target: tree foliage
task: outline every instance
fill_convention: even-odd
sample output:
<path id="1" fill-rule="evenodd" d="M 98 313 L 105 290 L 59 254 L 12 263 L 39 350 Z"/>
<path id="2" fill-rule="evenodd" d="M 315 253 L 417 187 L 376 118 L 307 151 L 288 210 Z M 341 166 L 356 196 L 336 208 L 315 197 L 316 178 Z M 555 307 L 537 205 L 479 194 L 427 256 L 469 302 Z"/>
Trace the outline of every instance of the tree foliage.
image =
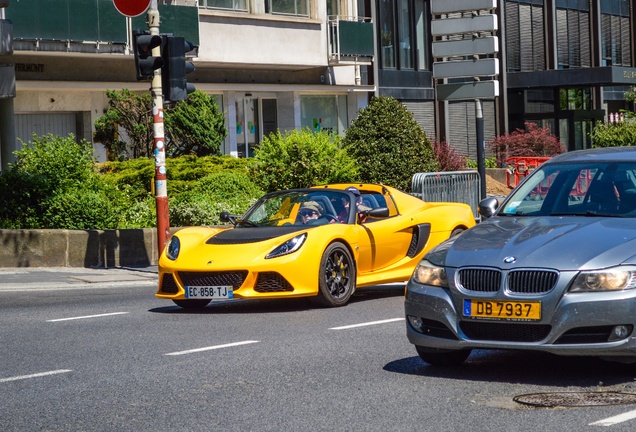
<path id="1" fill-rule="evenodd" d="M 263 142 L 257 147 L 250 168 L 254 181 L 264 190 L 268 192 L 283 189 L 308 187 L 319 184 L 336 183 L 353 181 L 357 176 L 355 161 L 341 147 L 340 136 L 323 131 L 313 132 L 306 128 L 301 130 L 292 130 L 283 134 L 279 131 L 264 138 Z"/>
<path id="2" fill-rule="evenodd" d="M 166 152 L 173 157 L 188 154 L 195 154 L 199 156 L 220 155 L 220 148 L 227 134 L 224 116 L 215 102 L 213 98 L 200 91 L 196 91 L 188 95 L 187 101 L 179 101 L 173 108 L 166 110 L 165 121 L 167 138 L 169 138 Z"/>
<path id="3" fill-rule="evenodd" d="M 373 97 L 367 107 L 361 110 L 358 116 L 347 130 L 343 141 L 343 145 L 347 152 L 354 157 L 358 165 L 359 180 L 365 182 L 386 184 L 405 191 L 410 191 L 412 178 L 415 173 L 437 171 L 439 167 L 436 161 L 429 141 L 421 128 L 412 115 L 403 104 L 391 97 Z"/>
<path id="4" fill-rule="evenodd" d="M 556 137 L 551 134 L 549 127 L 542 128 L 535 123 L 531 122 L 525 122 L 525 129 L 518 129 L 510 133 L 496 137 L 488 143 L 488 147 L 494 155 L 499 166 L 502 166 L 507 158 L 520 156 L 531 157 L 536 157 L 553 156 L 565 152 L 565 147 Z"/>
<path id="5" fill-rule="evenodd" d="M 119 160 L 132 159 L 144 156 L 151 156 L 154 144 L 153 132 L 152 100 L 149 93 L 136 93 L 124 88 L 122 91 L 106 90 L 106 94 L 108 98 L 108 108 L 104 116 L 96 120 L 94 140 L 103 144 L 106 149 L 108 160 Z M 119 133 L 120 129 L 124 131 L 127 137 L 121 137 Z"/>
<path id="6" fill-rule="evenodd" d="M 114 161 L 153 156 L 154 141 L 152 105 L 152 99 L 149 93 L 136 93 L 124 88 L 123 91 L 107 90 L 108 108 L 104 115 L 95 121 L 95 129 L 94 140 L 105 145 L 108 161 Z M 178 102 L 173 106 L 164 106 L 164 124 L 166 140 L 166 155 L 177 156 L 191 153 L 203 156 L 207 155 L 220 154 L 220 147 L 227 134 L 224 124 L 224 116 L 212 98 L 201 91 L 195 91 L 189 95 L 187 100 Z"/>

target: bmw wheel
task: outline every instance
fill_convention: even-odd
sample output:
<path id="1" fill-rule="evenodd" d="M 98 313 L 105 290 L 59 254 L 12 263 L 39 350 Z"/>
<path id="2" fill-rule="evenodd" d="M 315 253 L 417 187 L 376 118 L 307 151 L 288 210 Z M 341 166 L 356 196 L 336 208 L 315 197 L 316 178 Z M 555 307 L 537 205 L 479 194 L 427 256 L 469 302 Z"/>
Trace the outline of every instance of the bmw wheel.
<path id="1" fill-rule="evenodd" d="M 331 307 L 336 307 L 345 305 L 349 300 L 355 290 L 356 284 L 356 275 L 355 264 L 349 251 L 341 242 L 336 242 L 329 245 L 326 249 L 321 259 L 319 278 L 319 289 L 317 301 L 320 305 Z"/>
<path id="2" fill-rule="evenodd" d="M 431 365 L 440 366 L 457 366 L 461 364 L 471 355 L 471 349 L 454 350 L 450 350 L 430 348 L 426 348 L 419 346 L 415 346 L 418 354 L 422 360 Z"/>

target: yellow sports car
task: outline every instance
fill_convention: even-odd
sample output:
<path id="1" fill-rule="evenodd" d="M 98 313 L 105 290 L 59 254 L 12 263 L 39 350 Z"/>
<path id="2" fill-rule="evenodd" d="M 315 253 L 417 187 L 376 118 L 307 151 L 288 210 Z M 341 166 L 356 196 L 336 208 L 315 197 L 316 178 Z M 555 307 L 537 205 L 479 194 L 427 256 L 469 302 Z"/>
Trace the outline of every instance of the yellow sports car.
<path id="1" fill-rule="evenodd" d="M 332 307 L 345 305 L 357 288 L 385 283 L 408 281 L 424 254 L 435 245 L 475 225 L 473 213 L 468 205 L 459 203 L 430 203 L 388 186 L 371 184 L 334 184 L 304 189 L 293 189 L 269 193 L 256 202 L 242 217 L 221 213 L 221 220 L 232 223 L 226 227 L 190 227 L 179 230 L 170 239 L 159 260 L 159 285 L 156 297 L 172 300 L 183 308 L 204 308 L 210 301 L 255 298 L 314 297 L 319 304 Z"/>

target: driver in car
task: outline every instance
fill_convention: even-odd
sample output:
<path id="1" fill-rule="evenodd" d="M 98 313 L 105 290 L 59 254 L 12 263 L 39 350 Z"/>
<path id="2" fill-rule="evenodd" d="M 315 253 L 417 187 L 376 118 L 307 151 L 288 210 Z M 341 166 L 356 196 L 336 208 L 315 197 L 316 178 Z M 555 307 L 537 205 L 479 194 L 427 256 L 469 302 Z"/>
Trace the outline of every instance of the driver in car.
<path id="1" fill-rule="evenodd" d="M 322 206 L 315 201 L 308 201 L 303 203 L 299 211 L 302 224 L 316 224 L 321 216 L 323 211 Z"/>

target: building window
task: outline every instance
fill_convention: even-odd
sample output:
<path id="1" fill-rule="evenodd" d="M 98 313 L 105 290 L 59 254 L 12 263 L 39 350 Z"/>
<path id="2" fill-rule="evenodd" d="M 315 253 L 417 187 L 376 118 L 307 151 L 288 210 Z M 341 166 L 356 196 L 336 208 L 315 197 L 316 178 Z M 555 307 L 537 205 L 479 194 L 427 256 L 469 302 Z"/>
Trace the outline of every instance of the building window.
<path id="1" fill-rule="evenodd" d="M 546 70 L 545 58 L 544 15 L 544 0 L 507 0 L 505 6 L 506 44 L 507 66 L 508 72 L 521 72 Z"/>
<path id="2" fill-rule="evenodd" d="M 426 15 L 429 9 L 428 0 L 378 0 L 379 20 L 379 40 L 381 65 L 383 69 L 420 70 L 430 70 L 428 49 L 430 44 L 428 24 L 430 18 Z"/>
<path id="3" fill-rule="evenodd" d="M 411 26 L 412 16 L 409 0 L 397 0 L 398 15 L 399 45 L 399 53 L 400 69 L 413 69 L 412 40 Z"/>
<path id="4" fill-rule="evenodd" d="M 416 48 L 416 65 L 418 70 L 430 70 L 429 51 L 430 43 L 428 37 L 429 31 L 428 24 L 429 20 L 426 14 L 425 3 L 422 1 L 415 1 L 415 25 L 416 41 L 418 41 Z"/>
<path id="5" fill-rule="evenodd" d="M 348 124 L 347 105 L 347 95 L 306 95 L 300 97 L 301 105 L 301 127 L 307 127 L 316 132 L 321 131 L 326 131 L 341 134 L 344 132 Z"/>
<path id="6" fill-rule="evenodd" d="M 591 52 L 590 41 L 591 27 L 590 23 L 589 2 L 586 0 L 557 0 L 556 5 L 557 48 L 558 64 L 559 69 L 590 67 L 591 63 L 590 50 Z"/>
<path id="7" fill-rule="evenodd" d="M 560 89 L 560 110 L 590 110 L 592 105 L 592 92 L 590 88 L 585 87 L 583 88 L 578 88 Z"/>
<path id="8" fill-rule="evenodd" d="M 231 10 L 244 12 L 248 12 L 247 0 L 199 0 L 199 7 L 206 8 L 227 10 Z"/>
<path id="9" fill-rule="evenodd" d="M 265 0 L 265 13 L 280 14 L 298 16 L 308 16 L 309 7 L 308 0 Z"/>
<path id="10" fill-rule="evenodd" d="M 601 2 L 601 28 L 602 66 L 609 66 L 613 65 L 622 66 L 631 66 L 630 23 L 630 12 L 628 0 L 605 0 Z"/>
<path id="11" fill-rule="evenodd" d="M 252 5 L 252 13 L 259 13 L 256 11 L 266 12 L 264 13 L 307 17 L 309 15 L 309 0 L 256 0 Z M 199 0 L 199 7 L 204 8 L 249 12 L 248 0 Z"/>
<path id="12" fill-rule="evenodd" d="M 394 4 L 392 0 L 380 0 L 380 33 L 381 43 L 380 41 L 381 51 L 380 55 L 382 62 L 382 67 L 387 69 L 396 68 L 395 38 L 395 26 L 393 10 Z"/>

